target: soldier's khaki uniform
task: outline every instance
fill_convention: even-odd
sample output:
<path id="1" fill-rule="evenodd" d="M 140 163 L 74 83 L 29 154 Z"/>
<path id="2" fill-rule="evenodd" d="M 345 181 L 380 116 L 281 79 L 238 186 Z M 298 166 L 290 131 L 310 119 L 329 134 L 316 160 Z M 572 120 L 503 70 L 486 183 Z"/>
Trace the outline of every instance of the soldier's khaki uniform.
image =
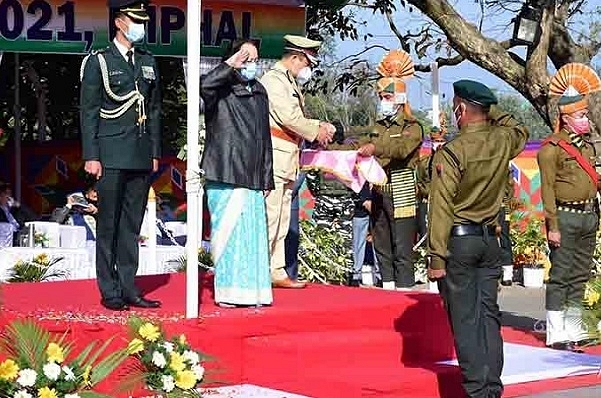
<path id="1" fill-rule="evenodd" d="M 541 176 L 541 190 L 546 222 L 548 231 L 559 231 L 561 235 L 560 247 L 551 247 L 550 259 L 552 264 L 546 290 L 547 330 L 547 344 L 552 345 L 556 343 L 577 342 L 583 339 L 579 321 L 580 313 L 576 309 L 584 297 L 584 287 L 590 275 L 599 219 L 597 212 L 598 208 L 596 197 L 597 189 L 592 180 L 574 158 L 558 145 L 558 139 L 563 140 L 574 146 L 593 167 L 595 163 L 595 150 L 591 143 L 576 135 L 571 135 L 565 130 L 561 130 L 559 134 L 555 134 L 540 150 L 537 157 Z"/>
<path id="2" fill-rule="evenodd" d="M 500 312 L 497 300 L 501 250 L 495 232 L 499 210 L 505 193 L 508 162 L 522 151 L 528 138 L 528 132 L 509 115 L 496 112 L 493 107 L 489 115 L 490 120 L 461 126 L 458 136 L 447 143 L 434 154 L 432 180 L 429 194 L 428 237 L 431 260 L 430 267 L 434 269 L 446 269 L 446 277 L 440 281 L 439 287 L 446 306 L 454 336 L 457 355 L 463 376 L 463 386 L 469 398 L 500 398 L 503 390 L 501 375 L 503 364 L 503 344 L 500 332 Z M 468 101 L 472 97 L 485 107 L 497 101 L 488 88 L 476 82 L 464 81 L 455 83 L 455 94 Z"/>
<path id="3" fill-rule="evenodd" d="M 267 91 L 270 105 L 270 121 L 272 136 L 274 178 L 276 187 L 266 199 L 269 239 L 270 247 L 272 280 L 277 281 L 288 277 L 285 268 L 285 239 L 289 229 L 291 206 L 292 189 L 298 173 L 300 156 L 300 144 L 302 140 L 313 141 L 318 137 L 320 121 L 306 118 L 304 111 L 304 98 L 297 81 L 279 61 L 260 80 Z"/>
<path id="4" fill-rule="evenodd" d="M 374 155 L 387 174 L 389 183 L 382 187 L 374 187 L 371 213 L 374 248 L 378 258 L 384 287 L 391 283 L 398 288 L 412 287 L 415 283 L 415 276 L 413 260 L 413 248 L 417 230 L 416 210 L 417 190 L 415 173 L 419 162 L 419 152 L 424 136 L 424 130 L 417 120 L 404 114 L 401 108 L 396 117 L 381 119 L 372 127 L 363 130 L 370 130 L 370 135 L 362 139 L 352 147 L 357 148 L 367 143 L 372 143 L 375 147 Z M 328 146 L 332 149 L 344 149 L 338 146 Z"/>

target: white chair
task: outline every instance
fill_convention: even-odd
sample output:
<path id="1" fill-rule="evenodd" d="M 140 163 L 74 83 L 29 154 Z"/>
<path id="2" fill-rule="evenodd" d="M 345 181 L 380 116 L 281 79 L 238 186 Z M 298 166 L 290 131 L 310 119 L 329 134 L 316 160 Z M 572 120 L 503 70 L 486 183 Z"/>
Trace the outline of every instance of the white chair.
<path id="1" fill-rule="evenodd" d="M 13 245 L 13 226 L 9 223 L 0 223 L 0 249 L 12 247 Z"/>
<path id="2" fill-rule="evenodd" d="M 186 236 L 187 234 L 187 225 L 185 222 L 179 221 L 172 221 L 168 222 L 165 222 L 165 227 L 172 232 L 174 237 Z"/>
<path id="3" fill-rule="evenodd" d="M 60 247 L 65 248 L 73 249 L 82 248 L 86 248 L 86 241 L 87 235 L 86 228 L 82 226 L 61 225 L 59 226 L 60 238 Z"/>

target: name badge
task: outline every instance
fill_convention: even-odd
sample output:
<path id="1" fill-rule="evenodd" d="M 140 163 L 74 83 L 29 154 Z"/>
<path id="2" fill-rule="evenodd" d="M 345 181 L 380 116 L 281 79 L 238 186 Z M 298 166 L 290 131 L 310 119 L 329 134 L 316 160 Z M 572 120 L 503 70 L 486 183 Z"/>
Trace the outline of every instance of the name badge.
<path id="1" fill-rule="evenodd" d="M 124 74 L 124 72 L 120 70 L 113 70 L 109 72 L 109 76 L 116 76 Z"/>
<path id="2" fill-rule="evenodd" d="M 155 74 L 153 67 L 149 66 L 142 66 L 142 73 L 144 78 L 150 80 L 154 80 L 156 79 Z"/>

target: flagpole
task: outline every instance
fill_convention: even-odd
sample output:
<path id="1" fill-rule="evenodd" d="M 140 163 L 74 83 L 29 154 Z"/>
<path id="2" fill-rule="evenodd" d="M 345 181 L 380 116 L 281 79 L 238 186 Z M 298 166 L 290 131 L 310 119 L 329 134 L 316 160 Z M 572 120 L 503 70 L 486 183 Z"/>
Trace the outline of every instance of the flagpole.
<path id="1" fill-rule="evenodd" d="M 187 0 L 187 69 L 186 73 L 187 79 L 187 158 L 186 181 L 187 205 L 186 284 L 186 318 L 197 318 L 199 314 L 199 271 L 198 258 L 199 236 L 202 230 L 202 187 L 200 179 L 199 157 L 200 105 L 200 48 L 201 0 Z"/>

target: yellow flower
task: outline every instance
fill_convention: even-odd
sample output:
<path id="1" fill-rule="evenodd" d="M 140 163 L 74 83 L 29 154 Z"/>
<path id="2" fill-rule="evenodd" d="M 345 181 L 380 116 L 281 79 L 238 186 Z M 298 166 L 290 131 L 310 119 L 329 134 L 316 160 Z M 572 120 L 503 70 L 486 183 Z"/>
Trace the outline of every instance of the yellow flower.
<path id="1" fill-rule="evenodd" d="M 128 344 L 127 351 L 129 355 L 133 355 L 138 353 L 144 350 L 144 344 L 142 340 L 135 338 Z"/>
<path id="2" fill-rule="evenodd" d="M 585 301 L 588 306 L 592 307 L 596 305 L 598 303 L 601 298 L 601 294 L 597 291 L 590 288 L 587 288 L 585 292 Z"/>
<path id="3" fill-rule="evenodd" d="M 40 254 L 34 258 L 34 262 L 38 263 L 39 264 L 45 264 L 48 262 L 48 258 L 47 254 L 43 253 Z"/>
<path id="4" fill-rule="evenodd" d="M 85 384 L 87 385 L 89 381 L 90 375 L 92 370 L 92 366 L 90 365 L 88 365 L 85 370 L 82 376 L 84 383 Z"/>
<path id="5" fill-rule="evenodd" d="M 55 389 L 51 389 L 47 387 L 44 387 L 38 390 L 38 398 L 58 398 L 58 395 Z"/>
<path id="6" fill-rule="evenodd" d="M 184 370 L 186 366 L 184 361 L 184 357 L 178 353 L 177 352 L 173 352 L 171 353 L 170 362 L 170 367 L 173 371 L 178 372 L 180 372 Z"/>
<path id="7" fill-rule="evenodd" d="M 176 378 L 175 385 L 179 388 L 185 390 L 190 390 L 196 386 L 196 378 L 194 373 L 189 370 L 184 371 L 180 371 L 176 373 Z"/>
<path id="8" fill-rule="evenodd" d="M 63 362 L 64 360 L 64 354 L 63 350 L 58 344 L 54 343 L 50 343 L 47 348 L 46 353 L 48 357 L 48 361 L 51 362 L 55 362 L 59 364 Z"/>
<path id="9" fill-rule="evenodd" d="M 146 323 L 140 327 L 138 331 L 139 335 L 144 339 L 148 341 L 153 342 L 157 341 L 160 337 L 160 333 L 159 328 L 154 325 L 150 323 Z"/>
<path id="10" fill-rule="evenodd" d="M 12 381 L 18 376 L 19 368 L 17 364 L 11 359 L 8 359 L 1 363 L 0 364 L 0 379 Z"/>
<path id="11" fill-rule="evenodd" d="M 179 342 L 181 345 L 185 345 L 187 341 L 186 338 L 187 337 L 183 334 L 179 336 Z"/>

